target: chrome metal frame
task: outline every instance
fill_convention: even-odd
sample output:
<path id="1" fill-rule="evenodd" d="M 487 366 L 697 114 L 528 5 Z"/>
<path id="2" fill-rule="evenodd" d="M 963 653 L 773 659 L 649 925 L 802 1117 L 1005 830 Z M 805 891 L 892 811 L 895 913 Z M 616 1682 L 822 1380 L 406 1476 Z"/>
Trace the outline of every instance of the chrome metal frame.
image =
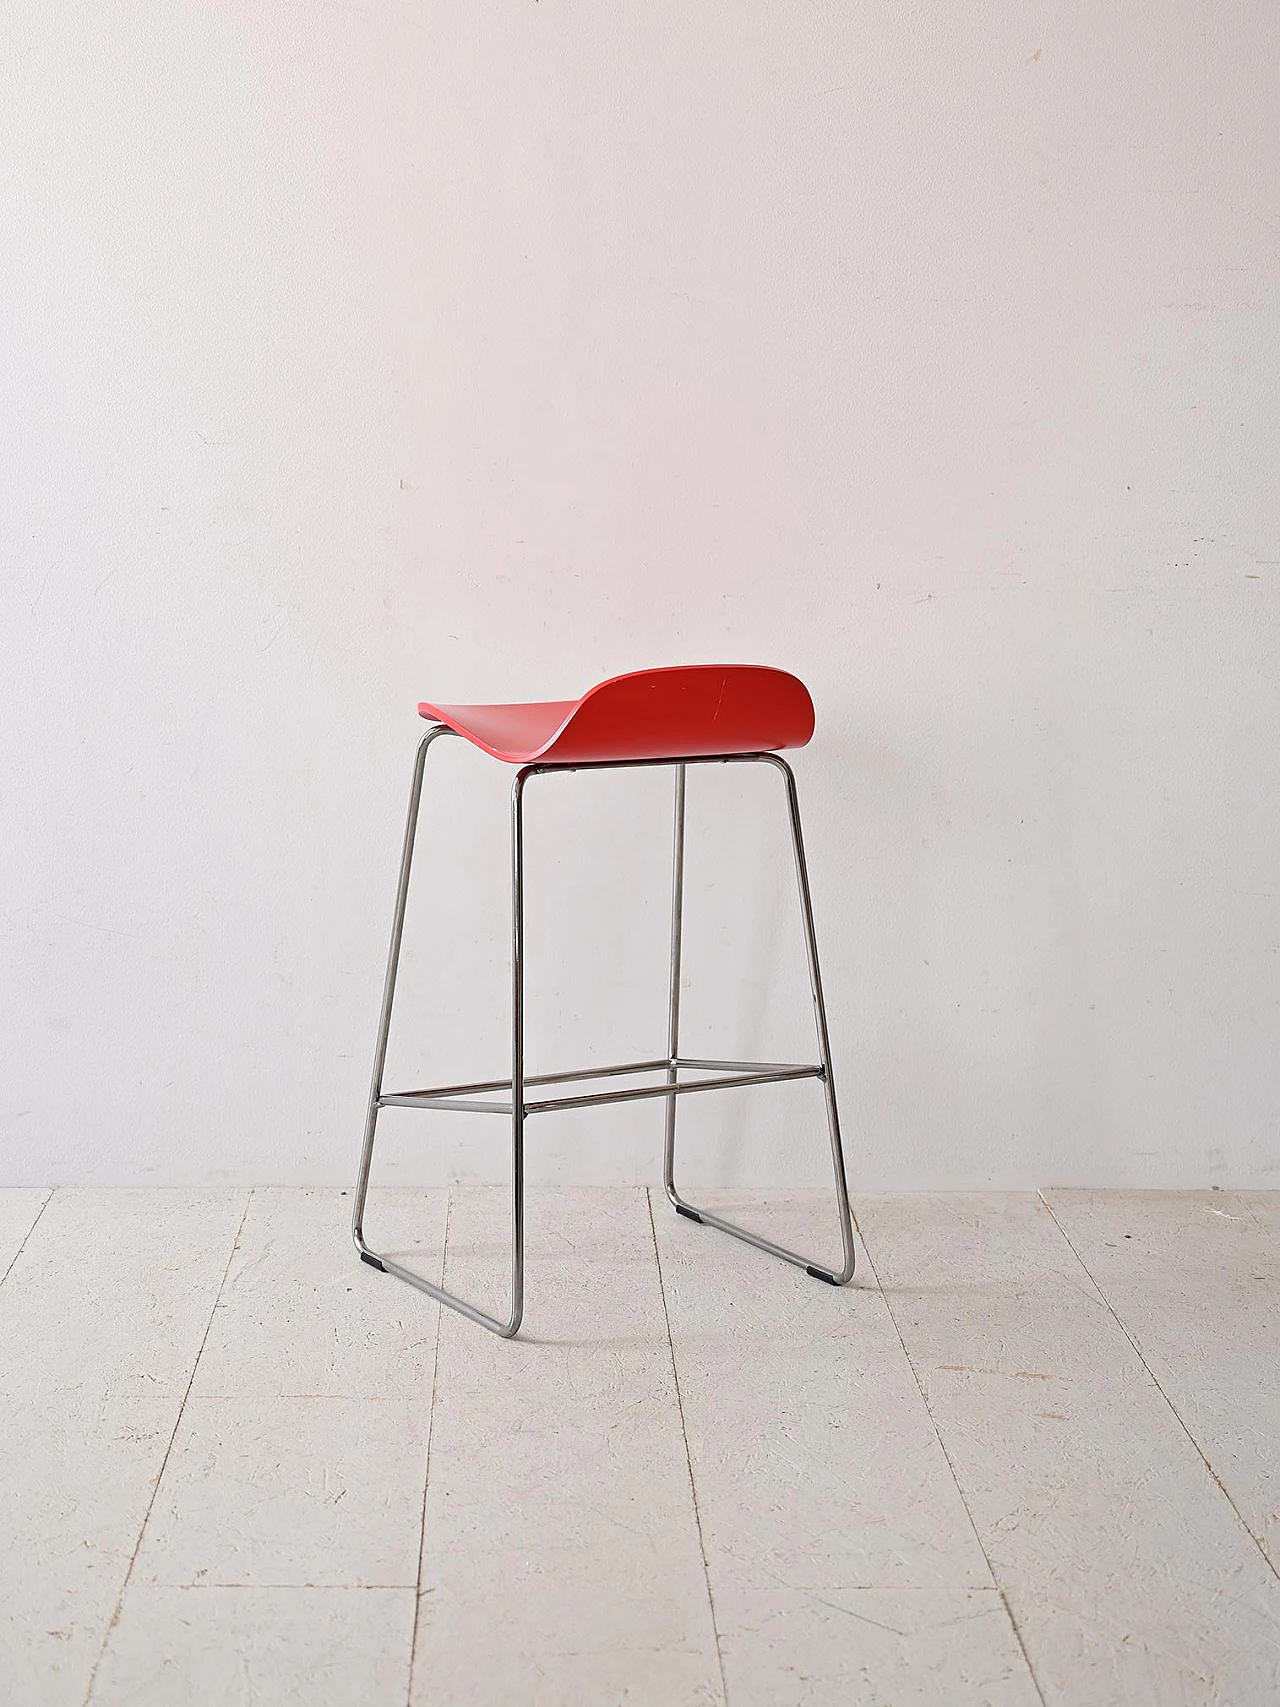
<path id="1" fill-rule="evenodd" d="M 682 1217 L 716 1228 L 838 1287 L 855 1273 L 854 1239 L 795 778 L 789 764 L 775 752 L 584 764 L 529 764 L 517 770 L 511 792 L 512 1066 L 510 1078 L 384 1094 L 382 1084 L 427 753 L 435 739 L 456 732 L 437 724 L 422 737 L 415 760 L 352 1223 L 353 1240 L 364 1263 L 397 1277 L 504 1338 L 515 1335 L 523 1315 L 524 1216 L 524 1123 L 528 1115 L 660 1097 L 666 1100 L 663 1182 L 667 1197 Z M 664 1058 L 548 1074 L 524 1074 L 523 796 L 528 777 L 566 771 L 649 767 L 672 766 L 676 772 L 667 1054 Z M 767 763 L 779 770 L 785 779 L 794 858 L 820 1057 L 819 1063 L 760 1063 L 689 1058 L 679 1054 L 680 989 L 682 950 L 686 785 L 689 764 Z M 499 1114 L 511 1120 L 511 1193 L 512 1251 L 510 1307 L 507 1317 L 492 1315 L 368 1247 L 363 1226 L 378 1115 L 385 1106 Z M 677 1191 L 674 1176 L 677 1098 L 692 1092 L 818 1078 L 824 1087 L 843 1254 L 842 1266 L 835 1271 L 688 1202 Z M 527 1089 L 661 1072 L 663 1082 L 625 1089 L 529 1098 Z M 486 1093 L 507 1093 L 505 1100 Z"/>

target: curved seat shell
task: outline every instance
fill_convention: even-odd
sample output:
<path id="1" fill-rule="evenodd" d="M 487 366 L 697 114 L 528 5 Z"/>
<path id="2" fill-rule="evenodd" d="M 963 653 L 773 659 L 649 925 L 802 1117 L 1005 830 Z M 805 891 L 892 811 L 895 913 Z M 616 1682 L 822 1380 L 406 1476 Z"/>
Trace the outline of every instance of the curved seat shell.
<path id="1" fill-rule="evenodd" d="M 498 760 L 520 765 L 536 762 L 561 764 L 626 762 L 768 751 L 801 746 L 810 740 L 815 725 L 812 700 L 802 681 L 783 670 L 751 665 L 695 665 L 634 672 L 601 682 L 576 700 L 492 705 L 418 705 L 420 716 L 447 725 Z"/>

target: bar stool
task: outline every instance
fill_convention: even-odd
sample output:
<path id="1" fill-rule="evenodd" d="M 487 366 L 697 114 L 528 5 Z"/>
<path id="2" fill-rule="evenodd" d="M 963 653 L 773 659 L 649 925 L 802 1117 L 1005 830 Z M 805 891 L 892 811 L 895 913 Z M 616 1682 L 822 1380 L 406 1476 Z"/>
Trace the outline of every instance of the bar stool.
<path id="1" fill-rule="evenodd" d="M 677 1214 L 737 1237 L 831 1285 L 844 1285 L 855 1272 L 853 1232 L 795 778 L 778 750 L 806 745 L 814 730 L 814 710 L 808 691 L 795 676 L 769 667 L 702 665 L 641 671 L 603 681 L 577 700 L 503 705 L 418 705 L 419 714 L 433 723 L 420 742 L 414 768 L 353 1216 L 353 1239 L 362 1262 L 400 1279 L 504 1338 L 516 1334 L 523 1315 L 525 1120 L 535 1114 L 653 1098 L 666 1099 L 664 1188 Z M 529 778 L 563 771 L 661 765 L 674 768 L 674 841 L 667 1052 L 661 1059 L 526 1076 L 524 1059 L 523 894 L 523 797 Z M 382 1085 L 425 764 L 432 743 L 449 734 L 460 735 L 494 758 L 517 767 L 511 794 L 512 911 L 511 1076 L 504 1079 L 386 1093 Z M 680 993 L 686 774 L 690 764 L 762 763 L 774 766 L 784 778 L 820 1059 L 815 1063 L 766 1063 L 688 1058 L 679 1052 Z M 489 1113 L 510 1121 L 512 1253 L 510 1310 L 504 1318 L 487 1312 L 368 1247 L 363 1224 L 379 1112 L 386 1107 Z M 824 1266 L 687 1202 L 675 1186 L 676 1099 L 691 1093 L 811 1078 L 823 1084 L 843 1254 L 839 1270 Z M 658 1082 L 587 1092 L 575 1088 L 588 1081 L 648 1075 Z"/>

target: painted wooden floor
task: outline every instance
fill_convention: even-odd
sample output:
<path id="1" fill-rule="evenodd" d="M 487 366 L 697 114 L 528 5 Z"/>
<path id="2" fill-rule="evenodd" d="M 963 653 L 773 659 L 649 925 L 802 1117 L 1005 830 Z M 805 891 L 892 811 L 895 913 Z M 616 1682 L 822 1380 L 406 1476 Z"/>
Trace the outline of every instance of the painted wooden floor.
<path id="1" fill-rule="evenodd" d="M 0 1697 L 18 1707 L 614 1707 L 1035 1707 L 1263 1707 L 1280 1701 L 1280 1194 L 1063 1192 L 861 1199 L 859 1282 L 841 1293 L 685 1220 L 639 1190 L 532 1194 L 525 1338 L 505 1344 L 353 1259 L 342 1192 L 0 1192 Z M 502 1196 L 473 1190 L 384 1192 L 368 1216 L 374 1244 L 409 1255 L 459 1289 L 497 1299 L 506 1258 Z M 794 1192 L 771 1204 L 769 1223 L 792 1244 L 833 1247 L 827 1199 Z M 749 1218 L 748 1199 L 722 1192 L 717 1199 Z"/>

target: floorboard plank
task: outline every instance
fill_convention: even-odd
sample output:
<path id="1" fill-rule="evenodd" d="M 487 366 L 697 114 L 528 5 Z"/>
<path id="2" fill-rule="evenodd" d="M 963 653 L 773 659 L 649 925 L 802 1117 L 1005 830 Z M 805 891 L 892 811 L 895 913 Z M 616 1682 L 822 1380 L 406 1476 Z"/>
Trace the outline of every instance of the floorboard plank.
<path id="1" fill-rule="evenodd" d="M 252 1704 L 269 1699 L 323 1707 L 338 1701 L 404 1707 L 411 1653 L 428 1421 L 438 1312 L 431 1300 L 359 1264 L 349 1237 L 350 1195 L 336 1190 L 257 1190 L 250 1205 L 92 1699 L 93 1704 Z M 371 1193 L 368 1222 L 380 1243 L 433 1277 L 441 1271 L 447 1192 L 393 1190 Z"/>
<path id="2" fill-rule="evenodd" d="M 1280 1698 L 1280 1586 L 1043 1203 L 1033 1193 L 877 1198 L 859 1204 L 860 1226 L 970 1509 L 1050 1707 L 1190 1707 L 1259 1707 Z"/>
<path id="3" fill-rule="evenodd" d="M 358 1263 L 347 1229 L 350 1199 L 338 1191 L 268 1191 L 255 1193 L 138 1555 L 137 1584 L 172 1587 L 414 1587 L 416 1580 L 437 1307 L 430 1299 Z M 393 1245 L 423 1247 L 418 1260 L 429 1275 L 440 1271 L 447 1194 L 402 1190 L 378 1194 L 369 1210 Z"/>
<path id="4" fill-rule="evenodd" d="M 192 1387 L 192 1399 L 230 1397 L 327 1397 L 353 1399 L 429 1398 L 435 1350 L 438 1307 L 425 1295 L 359 1261 L 349 1234 L 351 1195 L 337 1190 L 257 1189 L 254 1194 Z M 365 1220 L 380 1248 L 436 1280 L 441 1270 L 448 1191 L 395 1188 L 371 1192 Z"/>
<path id="5" fill-rule="evenodd" d="M 871 1281 L 838 1290 L 717 1232 L 678 1218 L 655 1192 L 654 1217 L 711 1584 L 732 1707 L 854 1707 L 861 1703 L 1035 1704 L 1035 1687 L 883 1300 Z M 835 1226 L 829 1193 L 770 1194 L 770 1235 L 793 1248 L 823 1248 Z M 750 1196 L 705 1192 L 708 1207 L 735 1220 L 752 1219 Z"/>
<path id="6" fill-rule="evenodd" d="M 413 1589 L 161 1587 L 134 1584 L 95 1684 L 92 1707 L 403 1707 L 413 1612 Z"/>
<path id="7" fill-rule="evenodd" d="M 1280 1246 L 1259 1223 L 1247 1200 L 1225 1192 L 1132 1192 L 1056 1191 L 1043 1193 L 1049 1207 L 1252 1534 L 1274 1564 L 1280 1563 L 1280 1359 L 1276 1345 L 1276 1325 L 1280 1317 Z"/>
<path id="8" fill-rule="evenodd" d="M 0 1320 L 4 1388 L 0 1396 L 0 1535 L 0 1667 L 6 1698 L 29 1707 L 80 1707 L 120 1596 L 244 1210 L 246 1192 L 59 1190 L 43 1211 L 5 1283 Z"/>
<path id="9" fill-rule="evenodd" d="M 418 1707 L 601 1707 L 614 1703 L 662 1703 L 664 1707 L 717 1707 L 723 1697 L 645 1193 L 632 1190 L 529 1193 L 526 1332 L 505 1343 L 449 1310 L 442 1317 L 412 1703 Z M 507 1194 L 480 1189 L 455 1192 L 450 1215 L 447 1284 L 496 1308 L 507 1286 Z"/>

